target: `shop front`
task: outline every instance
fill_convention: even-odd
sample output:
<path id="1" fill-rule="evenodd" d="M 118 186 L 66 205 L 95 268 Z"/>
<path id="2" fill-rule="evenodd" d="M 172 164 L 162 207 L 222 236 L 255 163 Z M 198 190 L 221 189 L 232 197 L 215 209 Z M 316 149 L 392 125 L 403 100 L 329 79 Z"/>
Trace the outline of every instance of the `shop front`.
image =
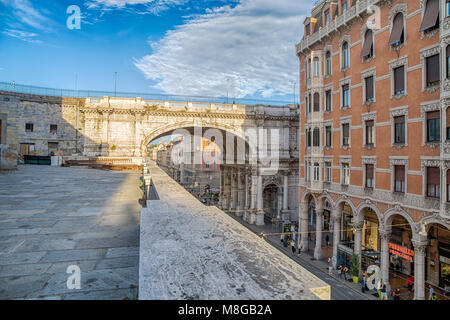
<path id="1" fill-rule="evenodd" d="M 340 238 L 341 240 L 338 246 L 337 265 L 341 265 L 339 264 L 350 266 L 352 259 L 352 255 L 354 248 L 355 231 L 354 228 L 354 218 L 353 213 L 351 207 L 344 203 L 342 210 L 341 226 L 340 229 L 341 234 Z"/>
<path id="2" fill-rule="evenodd" d="M 379 229 L 378 218 L 375 212 L 369 208 L 365 208 L 364 211 L 364 222 L 362 230 L 362 237 L 361 266 L 362 270 L 366 270 L 368 266 L 372 265 L 376 265 L 380 266 L 380 246 Z"/>
<path id="3" fill-rule="evenodd" d="M 439 287 L 445 290 L 445 286 L 450 287 L 450 231 L 441 225 L 434 224 L 429 227 L 428 234 L 428 245 L 426 253 L 427 254 L 426 265 L 426 282 L 434 286 Z"/>

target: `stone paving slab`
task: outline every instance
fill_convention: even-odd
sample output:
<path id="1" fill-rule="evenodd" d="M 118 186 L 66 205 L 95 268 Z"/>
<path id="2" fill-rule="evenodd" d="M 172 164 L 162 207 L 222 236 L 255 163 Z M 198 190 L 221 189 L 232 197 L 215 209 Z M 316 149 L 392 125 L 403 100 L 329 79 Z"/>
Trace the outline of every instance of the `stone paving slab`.
<path id="1" fill-rule="evenodd" d="M 135 298 L 138 284 L 138 267 L 137 254 L 139 242 L 139 230 L 140 208 L 139 172 L 114 172 L 94 169 L 23 165 L 18 167 L 18 171 L 7 174 L 0 173 L 0 299 L 112 299 Z M 69 276 L 66 272 L 69 265 L 78 265 L 81 270 L 81 290 L 68 289 L 66 283 Z"/>
<path id="2" fill-rule="evenodd" d="M 260 299 L 319 299 L 312 290 L 329 293 L 329 285 L 299 265 L 220 210 L 214 207 L 206 207 L 152 163 L 150 169 L 153 183 L 161 200 L 147 201 L 147 208 L 142 208 L 141 219 L 139 291 L 139 299 L 229 299 L 233 300 Z"/>

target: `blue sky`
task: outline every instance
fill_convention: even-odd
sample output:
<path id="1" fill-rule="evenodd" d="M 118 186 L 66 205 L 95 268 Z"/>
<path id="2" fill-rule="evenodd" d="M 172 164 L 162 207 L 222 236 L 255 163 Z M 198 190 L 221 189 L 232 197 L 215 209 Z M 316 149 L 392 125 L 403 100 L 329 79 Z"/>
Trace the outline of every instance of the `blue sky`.
<path id="1" fill-rule="evenodd" d="M 294 46 L 300 40 L 303 30 L 303 19 L 312 6 L 312 1 L 298 0 L 106 0 L 65 1 L 0 0 L 0 81 L 14 81 L 21 84 L 74 89 L 76 77 L 78 89 L 103 90 L 114 91 L 114 71 L 118 74 L 117 91 L 217 96 L 226 96 L 227 87 L 230 96 L 293 101 L 294 82 L 298 82 L 298 65 Z M 81 30 L 69 30 L 65 24 L 69 16 L 66 11 L 69 6 L 75 4 L 81 9 Z"/>

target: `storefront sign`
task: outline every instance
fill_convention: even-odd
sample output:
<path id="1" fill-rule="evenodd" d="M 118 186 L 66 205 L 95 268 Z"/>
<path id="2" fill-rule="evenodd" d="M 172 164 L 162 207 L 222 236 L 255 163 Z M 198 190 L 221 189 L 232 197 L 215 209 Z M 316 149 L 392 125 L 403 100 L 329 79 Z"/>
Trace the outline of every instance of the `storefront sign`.
<path id="1" fill-rule="evenodd" d="M 393 243 L 389 243 L 389 252 L 399 257 L 407 260 L 412 262 L 413 260 L 414 255 L 414 251 L 405 247 L 403 247 L 399 245 Z"/>

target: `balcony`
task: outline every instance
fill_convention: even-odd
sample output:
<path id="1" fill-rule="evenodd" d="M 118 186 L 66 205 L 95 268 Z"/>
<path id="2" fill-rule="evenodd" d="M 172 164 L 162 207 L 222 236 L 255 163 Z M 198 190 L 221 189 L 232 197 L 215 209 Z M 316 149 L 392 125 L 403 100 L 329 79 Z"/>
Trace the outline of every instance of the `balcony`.
<path id="1" fill-rule="evenodd" d="M 328 36 L 339 28 L 345 25 L 350 21 L 360 15 L 366 13 L 369 6 L 376 4 L 383 0 L 360 0 L 353 6 L 344 11 L 342 15 L 336 16 L 334 20 L 330 21 L 326 26 L 322 28 L 317 32 L 305 38 L 299 42 L 296 46 L 297 55 L 305 49 L 324 38 L 324 37 Z"/>

